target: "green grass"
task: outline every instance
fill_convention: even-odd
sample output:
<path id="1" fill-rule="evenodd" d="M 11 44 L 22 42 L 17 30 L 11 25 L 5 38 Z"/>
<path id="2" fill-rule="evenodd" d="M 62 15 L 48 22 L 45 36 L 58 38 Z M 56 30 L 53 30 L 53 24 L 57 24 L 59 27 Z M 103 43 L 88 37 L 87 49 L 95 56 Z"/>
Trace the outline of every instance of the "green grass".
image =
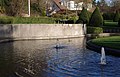
<path id="1" fill-rule="evenodd" d="M 107 37 L 94 39 L 93 38 L 92 43 L 93 43 L 97 45 L 111 48 L 116 49 L 120 49 L 120 36 L 113 36 L 111 37 Z"/>
<path id="2" fill-rule="evenodd" d="M 113 27 L 117 27 L 118 26 L 118 22 L 106 21 L 104 22 L 104 26 Z"/>
<path id="3" fill-rule="evenodd" d="M 0 21 L 4 22 L 2 21 L 6 22 L 8 19 L 10 21 L 11 19 L 13 25 L 14 24 L 51 24 L 55 23 L 55 19 L 50 17 L 0 17 Z"/>

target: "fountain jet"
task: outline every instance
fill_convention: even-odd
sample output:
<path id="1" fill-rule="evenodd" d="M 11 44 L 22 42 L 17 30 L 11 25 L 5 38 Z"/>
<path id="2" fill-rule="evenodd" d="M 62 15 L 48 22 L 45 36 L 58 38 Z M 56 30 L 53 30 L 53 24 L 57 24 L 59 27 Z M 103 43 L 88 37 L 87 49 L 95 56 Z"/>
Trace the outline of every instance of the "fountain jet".
<path id="1" fill-rule="evenodd" d="M 101 63 L 99 64 L 106 65 L 106 60 L 104 47 L 102 47 L 101 50 Z"/>

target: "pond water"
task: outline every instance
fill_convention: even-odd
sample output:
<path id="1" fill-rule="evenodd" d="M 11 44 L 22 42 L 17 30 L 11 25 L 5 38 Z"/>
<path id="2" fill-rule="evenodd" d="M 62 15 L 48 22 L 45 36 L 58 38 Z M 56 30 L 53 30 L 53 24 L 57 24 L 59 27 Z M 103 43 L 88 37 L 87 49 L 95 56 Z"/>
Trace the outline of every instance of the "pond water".
<path id="1" fill-rule="evenodd" d="M 85 39 L 83 38 L 75 38 L 73 39 L 68 39 L 50 40 L 35 40 L 21 41 L 17 41 L 6 43 L 1 43 L 0 46 L 0 77 L 120 77 L 120 58 L 118 57 L 110 56 L 106 56 L 107 64 L 105 65 L 100 65 L 100 59 L 101 55 L 99 53 L 89 50 L 85 48 Z M 60 46 L 60 48 L 56 48 L 56 44 Z"/>

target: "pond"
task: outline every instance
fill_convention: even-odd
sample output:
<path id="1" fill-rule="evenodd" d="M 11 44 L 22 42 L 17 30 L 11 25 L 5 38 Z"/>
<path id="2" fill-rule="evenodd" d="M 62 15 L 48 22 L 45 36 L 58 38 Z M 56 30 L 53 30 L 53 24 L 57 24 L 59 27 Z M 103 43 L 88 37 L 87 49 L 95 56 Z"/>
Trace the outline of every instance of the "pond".
<path id="1" fill-rule="evenodd" d="M 1 43 L 0 46 L 0 77 L 120 77 L 120 58 L 118 57 L 111 56 L 106 55 L 107 64 L 105 65 L 100 65 L 100 59 L 101 55 L 99 53 L 89 50 L 85 48 L 85 39 L 83 38 L 75 38 L 71 39 L 66 39 L 48 40 L 35 40 L 17 41 L 5 43 Z M 57 47 L 59 44 L 60 48 L 58 47 L 57 49 Z"/>

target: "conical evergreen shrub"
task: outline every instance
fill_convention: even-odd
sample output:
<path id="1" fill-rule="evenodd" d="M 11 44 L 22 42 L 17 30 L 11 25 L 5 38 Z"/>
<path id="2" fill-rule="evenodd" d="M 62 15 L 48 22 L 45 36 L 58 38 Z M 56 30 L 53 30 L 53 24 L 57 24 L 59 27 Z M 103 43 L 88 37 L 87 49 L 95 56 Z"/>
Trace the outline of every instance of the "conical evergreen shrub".
<path id="1" fill-rule="evenodd" d="M 103 18 L 98 7 L 96 7 L 96 8 L 92 14 L 89 22 L 89 26 L 97 26 L 95 27 L 99 26 L 103 26 Z"/>
<path id="2" fill-rule="evenodd" d="M 89 17 L 87 9 L 83 8 L 80 14 L 79 13 L 79 18 L 76 23 L 80 23 L 87 24 L 89 21 Z"/>
<path id="3" fill-rule="evenodd" d="M 113 20 L 114 22 L 118 22 L 120 17 L 119 15 L 119 11 L 116 11 L 116 13 Z"/>

